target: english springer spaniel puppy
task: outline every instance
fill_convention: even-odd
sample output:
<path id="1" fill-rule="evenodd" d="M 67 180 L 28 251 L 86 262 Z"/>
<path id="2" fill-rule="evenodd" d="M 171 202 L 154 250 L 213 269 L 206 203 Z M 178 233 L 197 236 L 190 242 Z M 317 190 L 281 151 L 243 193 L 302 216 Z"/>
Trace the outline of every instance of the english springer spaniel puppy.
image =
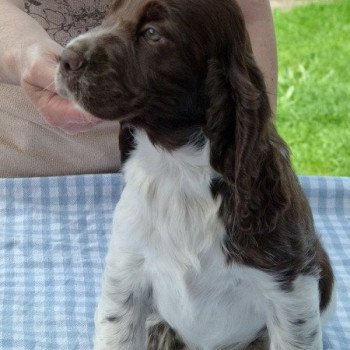
<path id="1" fill-rule="evenodd" d="M 329 260 L 316 234 L 309 206 L 291 166 L 287 147 L 275 130 L 262 74 L 256 65 L 240 9 L 234 0 L 114 0 L 108 15 L 100 27 L 73 40 L 63 52 L 56 80 L 57 87 L 61 94 L 72 99 L 85 110 L 100 118 L 121 120 L 122 126 L 120 139 L 126 185 L 114 215 L 113 231 L 107 258 L 101 297 L 96 314 L 95 350 L 180 350 L 266 349 L 277 350 L 322 350 L 322 321 L 329 310 L 333 299 L 333 275 Z"/>

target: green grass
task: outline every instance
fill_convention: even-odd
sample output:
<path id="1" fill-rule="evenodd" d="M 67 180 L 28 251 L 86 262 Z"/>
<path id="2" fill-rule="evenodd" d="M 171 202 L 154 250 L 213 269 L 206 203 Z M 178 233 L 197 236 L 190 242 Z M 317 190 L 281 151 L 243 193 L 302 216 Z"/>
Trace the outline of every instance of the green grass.
<path id="1" fill-rule="evenodd" d="M 296 8 L 290 11 L 284 12 L 277 10 L 274 13 L 279 55 L 279 97 L 277 117 L 277 126 L 279 131 L 291 148 L 293 164 L 298 174 L 302 175 L 325 175 L 350 176 L 350 0 L 339 0 L 328 4 L 315 4 Z"/>

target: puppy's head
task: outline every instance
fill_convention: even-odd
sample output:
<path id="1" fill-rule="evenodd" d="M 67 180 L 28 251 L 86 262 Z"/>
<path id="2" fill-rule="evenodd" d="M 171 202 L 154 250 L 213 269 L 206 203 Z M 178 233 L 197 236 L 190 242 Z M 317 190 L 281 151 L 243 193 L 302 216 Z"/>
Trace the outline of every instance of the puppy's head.
<path id="1" fill-rule="evenodd" d="M 220 63 L 220 67 L 236 65 L 235 59 L 246 55 L 249 50 L 242 17 L 239 9 L 232 0 L 114 0 L 108 15 L 101 26 L 90 32 L 81 36 L 69 43 L 63 52 L 56 80 L 58 90 L 63 96 L 70 97 L 91 114 L 104 119 L 119 119 L 140 117 L 145 119 L 162 115 L 171 125 L 175 115 L 178 124 L 204 124 L 209 101 L 206 86 L 209 67 L 213 68 L 213 60 Z"/>
<path id="2" fill-rule="evenodd" d="M 198 114 L 194 109 L 194 100 L 198 94 L 199 80 L 203 75 L 203 52 L 197 52 L 199 43 L 197 37 L 201 31 L 193 25 L 190 13 L 186 13 L 186 8 L 191 8 L 189 1 L 116 0 L 113 4 L 108 15 L 100 27 L 72 41 L 62 53 L 60 66 L 56 79 L 59 92 L 63 95 L 74 99 L 82 107 L 98 117 L 106 119 L 121 119 L 139 116 L 147 117 L 152 112 L 165 115 L 177 113 L 180 117 Z"/>

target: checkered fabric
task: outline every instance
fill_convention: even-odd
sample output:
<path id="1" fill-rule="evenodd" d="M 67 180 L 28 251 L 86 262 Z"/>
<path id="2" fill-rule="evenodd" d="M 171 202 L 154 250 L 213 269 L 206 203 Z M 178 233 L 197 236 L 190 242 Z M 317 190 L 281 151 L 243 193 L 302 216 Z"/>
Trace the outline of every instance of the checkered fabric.
<path id="1" fill-rule="evenodd" d="M 84 350 L 92 349 L 93 319 L 108 242 L 114 207 L 119 198 L 123 185 L 122 176 L 115 175 L 93 175 L 66 177 L 22 179 L 0 179 L 0 349 L 9 350 L 59 349 Z M 337 311 L 325 329 L 324 334 L 325 349 L 344 350 L 350 349 L 350 178 L 302 177 L 301 181 L 312 207 L 317 227 L 333 263 L 337 279 L 338 306 Z"/>

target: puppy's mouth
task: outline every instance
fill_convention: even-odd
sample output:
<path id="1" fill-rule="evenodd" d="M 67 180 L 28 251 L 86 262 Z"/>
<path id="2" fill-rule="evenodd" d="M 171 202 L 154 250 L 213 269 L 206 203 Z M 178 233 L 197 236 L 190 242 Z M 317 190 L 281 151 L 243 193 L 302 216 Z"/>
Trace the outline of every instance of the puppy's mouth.
<path id="1" fill-rule="evenodd" d="M 55 80 L 54 78 L 55 88 L 56 90 L 59 95 L 67 99 L 74 100 L 72 101 L 76 102 L 76 100 L 73 93 L 69 91 L 69 88 L 68 88 L 66 83 L 62 76 L 59 66 L 55 74 Z"/>

